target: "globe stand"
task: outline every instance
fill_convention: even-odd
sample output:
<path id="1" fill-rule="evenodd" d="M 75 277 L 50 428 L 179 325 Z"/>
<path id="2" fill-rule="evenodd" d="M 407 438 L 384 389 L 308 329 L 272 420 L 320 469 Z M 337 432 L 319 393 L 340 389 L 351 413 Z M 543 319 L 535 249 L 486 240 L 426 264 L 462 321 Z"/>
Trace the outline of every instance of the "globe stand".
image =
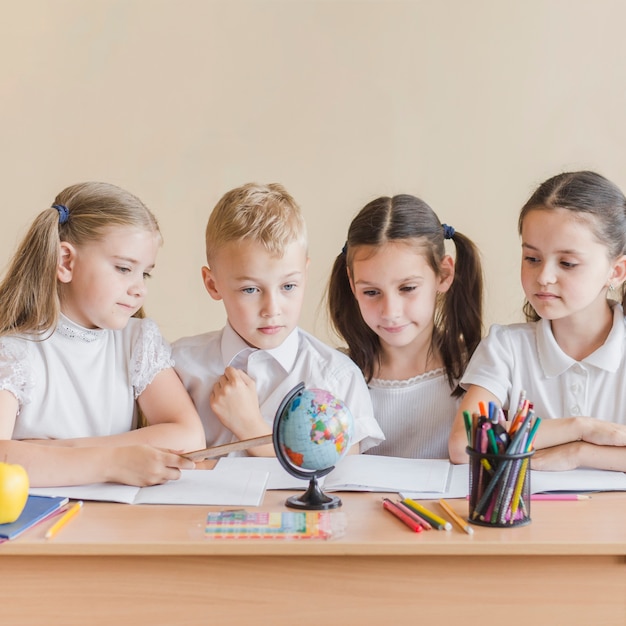
<path id="1" fill-rule="evenodd" d="M 300 382 L 283 399 L 276 413 L 273 430 L 273 443 L 277 458 L 284 469 L 291 475 L 304 480 L 309 480 L 309 485 L 307 490 L 299 496 L 291 496 L 285 501 L 285 505 L 292 508 L 312 510 L 323 510 L 336 508 L 341 506 L 342 502 L 339 497 L 326 495 L 322 490 L 317 479 L 333 471 L 334 466 L 317 469 L 306 469 L 299 467 L 292 463 L 285 453 L 280 440 L 281 424 L 292 402 L 305 391 L 304 383 Z"/>
<path id="2" fill-rule="evenodd" d="M 320 488 L 316 474 L 310 480 L 308 489 L 300 496 L 292 496 L 287 499 L 285 503 L 287 507 L 312 510 L 325 510 L 340 507 L 342 503 L 340 498 L 336 496 L 328 496 Z"/>

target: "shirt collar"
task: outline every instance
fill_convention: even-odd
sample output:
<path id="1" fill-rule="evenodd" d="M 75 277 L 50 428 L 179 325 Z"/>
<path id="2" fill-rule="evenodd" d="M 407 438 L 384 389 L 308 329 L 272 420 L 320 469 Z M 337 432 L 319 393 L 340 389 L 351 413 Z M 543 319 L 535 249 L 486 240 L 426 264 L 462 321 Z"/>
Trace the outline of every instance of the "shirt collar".
<path id="1" fill-rule="evenodd" d="M 253 353 L 258 352 L 268 355 L 276 361 L 286 372 L 290 372 L 293 368 L 297 356 L 299 340 L 298 328 L 295 328 L 279 346 L 275 348 L 267 350 L 262 350 L 249 346 L 233 328 L 228 322 L 223 329 L 221 344 L 221 353 L 224 366 L 228 366 L 238 357 L 242 357 L 247 361 L 248 356 Z"/>
<path id="2" fill-rule="evenodd" d="M 613 306 L 613 323 L 612 328 L 604 344 L 591 354 L 580 362 L 596 368 L 611 372 L 616 372 L 621 363 L 624 346 L 625 326 L 624 314 L 621 305 L 617 304 Z M 564 353 L 557 343 L 552 332 L 549 320 L 541 319 L 536 326 L 536 336 L 539 359 L 545 375 L 549 377 L 559 376 L 578 361 Z"/>

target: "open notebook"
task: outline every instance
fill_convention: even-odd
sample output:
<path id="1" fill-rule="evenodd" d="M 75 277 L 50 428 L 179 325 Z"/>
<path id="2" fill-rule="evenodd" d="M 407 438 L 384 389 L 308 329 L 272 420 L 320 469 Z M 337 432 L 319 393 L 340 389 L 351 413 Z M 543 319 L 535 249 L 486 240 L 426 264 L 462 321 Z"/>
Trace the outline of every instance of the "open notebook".
<path id="1" fill-rule="evenodd" d="M 410 459 L 372 455 L 348 455 L 342 459 L 331 473 L 319 479 L 324 491 L 354 491 L 397 492 L 405 490 L 418 491 L 437 494 L 446 490 L 450 480 L 451 465 L 448 460 L 428 459 Z M 247 469 L 251 471 L 269 473 L 268 489 L 289 489 L 293 490 L 306 489 L 308 481 L 294 477 L 287 473 L 276 458 L 246 457 L 225 457 L 220 459 L 216 467 L 224 470 L 233 471 Z"/>
<path id="2" fill-rule="evenodd" d="M 325 491 L 359 491 L 400 492 L 407 497 L 418 499 L 441 498 L 465 498 L 469 491 L 469 465 L 454 465 L 444 459 L 405 459 L 373 455 L 349 455 L 344 457 L 333 471 L 319 481 Z M 555 492 L 626 491 L 626 473 L 588 469 L 577 469 L 569 471 L 553 472 L 531 470 L 530 486 L 532 493 Z M 257 472 L 269 472 L 268 489 L 306 489 L 307 481 L 292 476 L 285 471 L 276 458 L 242 457 L 226 457 L 219 460 L 217 467 L 231 471 L 244 468 Z"/>
<path id="3" fill-rule="evenodd" d="M 611 491 L 626 491 L 626 473 L 622 472 L 580 468 L 575 470 L 563 471 L 545 471 L 531 470 L 530 481 L 530 490 L 532 494 L 543 493 L 562 493 L 573 492 L 577 493 Z M 469 465 L 450 465 L 450 475 L 447 490 L 439 497 L 450 498 L 465 498 L 469 492 Z M 419 493 L 408 490 L 402 490 L 403 496 L 416 499 L 421 498 L 428 498 L 428 494 Z"/>
<path id="4" fill-rule="evenodd" d="M 214 470 L 183 470 L 180 480 L 156 486 L 140 488 L 115 484 L 95 484 L 82 486 L 50 488 L 31 488 L 30 494 L 62 496 L 74 499 L 112 501 L 133 504 L 188 504 L 226 506 L 257 506 L 262 503 L 265 489 L 306 490 L 309 481 L 290 476 L 275 458 L 245 457 L 225 457 L 220 459 Z M 453 465 L 443 459 L 406 459 L 373 455 L 349 455 L 344 457 L 333 471 L 319 481 L 325 491 L 356 491 L 397 492 L 414 499 L 465 498 L 469 490 L 468 465 Z M 532 493 L 557 492 L 626 491 L 626 473 L 586 469 L 561 472 L 531 471 L 530 487 Z"/>
<path id="5" fill-rule="evenodd" d="M 267 472 L 250 471 L 244 468 L 224 471 L 217 468 L 213 470 L 182 470 L 180 479 L 163 484 L 142 488 L 111 483 L 106 483 L 77 486 L 46 488 L 30 488 L 30 494 L 64 496 L 74 499 L 108 501 L 132 504 L 179 504 L 229 506 L 257 506 L 261 504 L 269 476 Z"/>

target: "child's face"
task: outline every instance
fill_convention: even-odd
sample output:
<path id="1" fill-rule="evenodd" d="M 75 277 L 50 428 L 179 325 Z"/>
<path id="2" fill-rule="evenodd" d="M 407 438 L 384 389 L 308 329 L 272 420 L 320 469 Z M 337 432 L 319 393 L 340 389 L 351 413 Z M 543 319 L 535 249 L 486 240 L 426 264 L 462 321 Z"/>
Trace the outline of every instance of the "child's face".
<path id="1" fill-rule="evenodd" d="M 527 299 L 541 318 L 557 320 L 582 312 L 591 313 L 594 318 L 599 311 L 606 308 L 606 289 L 614 274 L 614 265 L 608 257 L 607 247 L 596 239 L 588 221 L 592 217 L 582 218 L 566 209 L 549 210 L 537 209 L 529 212 L 524 218 L 522 226 L 522 252 L 521 281 Z"/>
<path id="2" fill-rule="evenodd" d="M 441 277 L 435 274 L 423 254 L 405 243 L 388 243 L 374 252 L 372 247 L 358 248 L 354 255 L 350 276 L 351 286 L 364 320 L 369 327 L 379 336 L 383 350 L 411 346 L 420 347 L 425 344 L 430 345 L 433 327 L 437 293 L 447 291 L 453 281 L 454 271 L 452 259 L 448 256 L 443 259 Z"/>
<path id="3" fill-rule="evenodd" d="M 261 349 L 271 349 L 279 346 L 298 324 L 303 302 L 308 263 L 306 250 L 301 243 L 295 242 L 288 245 L 282 257 L 277 257 L 266 250 L 263 245 L 254 241 L 244 240 L 225 244 L 215 254 L 210 267 L 203 267 L 203 277 L 206 289 L 215 300 L 223 300 L 229 322 L 233 328 L 249 345 Z"/>
<path id="4" fill-rule="evenodd" d="M 78 324 L 87 328 L 120 329 L 126 326 L 130 318 L 143 304 L 147 292 L 146 280 L 154 267 L 161 240 L 158 233 L 122 227 L 114 227 L 109 230 L 101 240 L 78 246 L 61 242 L 61 259 L 57 272 L 58 279 L 61 283 L 61 310 L 65 315 Z"/>

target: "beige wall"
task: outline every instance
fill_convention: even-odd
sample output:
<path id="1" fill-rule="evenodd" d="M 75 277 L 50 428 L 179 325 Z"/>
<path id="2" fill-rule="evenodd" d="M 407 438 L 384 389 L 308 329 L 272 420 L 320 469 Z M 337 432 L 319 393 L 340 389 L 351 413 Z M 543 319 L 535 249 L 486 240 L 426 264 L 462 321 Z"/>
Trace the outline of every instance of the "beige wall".
<path id="1" fill-rule="evenodd" d="M 330 336 L 318 308 L 332 260 L 342 247 L 348 222 L 364 203 L 379 195 L 407 192 L 424 197 L 443 220 L 474 239 L 482 248 L 488 284 L 486 323 L 519 321 L 522 297 L 518 279 L 519 247 L 516 228 L 517 211 L 538 182 L 562 170 L 594 168 L 626 189 L 624 154 L 626 147 L 626 4 L 617 0 L 491 0 L 416 0 L 412 2 L 137 0 L 3 0 L 0 24 L 0 170 L 4 176 L 0 260 L 4 267 L 29 222 L 64 186 L 84 180 L 103 180 L 123 186 L 142 198 L 158 216 L 165 239 L 146 306 L 169 339 L 222 326 L 222 306 L 209 299 L 200 281 L 204 226 L 211 207 L 225 191 L 246 181 L 282 182 L 302 205 L 310 228 L 311 273 L 302 326 L 326 339 Z"/>

